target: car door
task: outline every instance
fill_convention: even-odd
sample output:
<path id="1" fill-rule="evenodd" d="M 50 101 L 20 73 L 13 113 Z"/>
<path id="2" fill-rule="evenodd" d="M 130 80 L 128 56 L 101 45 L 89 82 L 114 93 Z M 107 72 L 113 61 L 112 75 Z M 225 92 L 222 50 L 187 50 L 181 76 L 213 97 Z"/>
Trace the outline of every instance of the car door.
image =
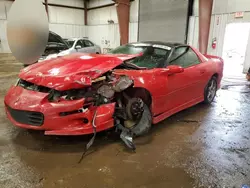
<path id="1" fill-rule="evenodd" d="M 167 89 L 168 87 L 167 96 L 167 110 L 182 108 L 191 104 L 195 103 L 200 100 L 201 100 L 204 90 L 201 78 L 203 73 L 199 67 L 202 62 L 201 62 L 196 54 L 190 47 L 186 46 L 182 46 L 175 49 L 171 57 L 169 65 L 176 65 L 180 66 L 184 68 L 184 72 L 171 75 L 168 76 Z"/>
<path id="2" fill-rule="evenodd" d="M 88 40 L 84 39 L 83 41 L 85 48 L 88 53 L 96 53 L 96 50 L 94 44 Z"/>
<path id="3" fill-rule="evenodd" d="M 78 40 L 75 45 L 75 48 L 77 52 L 85 52 L 84 49 L 85 49 L 84 46 L 84 42 L 83 44 L 82 40 Z M 79 47 L 79 48 L 78 49 L 78 47 Z"/>

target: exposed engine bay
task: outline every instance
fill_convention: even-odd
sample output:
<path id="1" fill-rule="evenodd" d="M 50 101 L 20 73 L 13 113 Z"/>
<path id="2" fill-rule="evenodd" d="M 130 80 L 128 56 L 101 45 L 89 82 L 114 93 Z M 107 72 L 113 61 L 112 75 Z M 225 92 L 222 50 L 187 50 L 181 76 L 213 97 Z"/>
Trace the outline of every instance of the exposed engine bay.
<path id="1" fill-rule="evenodd" d="M 26 89 L 45 93 L 49 93 L 48 96 L 48 102 L 58 102 L 66 100 L 76 100 L 84 98 L 85 100 L 82 109 L 76 109 L 75 111 L 67 112 L 61 112 L 59 116 L 65 116 L 70 115 L 76 113 L 83 113 L 85 109 L 89 108 L 90 106 L 95 107 L 101 106 L 101 105 L 116 102 L 115 112 L 113 116 L 115 125 L 116 131 L 120 133 L 120 137 L 126 145 L 128 147 L 133 150 L 135 150 L 135 146 L 133 143 L 133 133 L 132 129 L 138 119 L 143 111 L 143 102 L 138 99 L 130 97 L 126 92 L 128 89 L 133 87 L 133 80 L 129 76 L 123 75 L 117 75 L 112 72 L 114 71 L 110 71 L 91 81 L 92 84 L 88 86 L 84 85 L 79 89 L 73 89 L 65 91 L 60 91 L 43 86 L 39 86 L 21 79 L 19 81 L 17 85 L 22 87 Z M 92 124 L 94 135 L 87 145 L 86 150 L 93 144 L 96 134 L 95 119 L 95 115 Z M 131 68 L 134 69 L 133 65 Z"/>

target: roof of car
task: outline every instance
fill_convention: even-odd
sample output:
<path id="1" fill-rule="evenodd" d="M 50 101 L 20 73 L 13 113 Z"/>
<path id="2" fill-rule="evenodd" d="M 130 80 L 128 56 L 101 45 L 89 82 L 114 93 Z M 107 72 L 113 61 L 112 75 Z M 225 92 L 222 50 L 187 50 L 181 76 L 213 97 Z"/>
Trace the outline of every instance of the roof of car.
<path id="1" fill-rule="evenodd" d="M 130 43 L 133 44 L 141 44 L 139 43 L 143 44 L 147 44 L 158 45 L 163 45 L 171 47 L 184 46 L 182 45 L 187 46 L 186 44 L 182 43 L 167 42 L 155 41 L 142 41 L 140 42 Z"/>
<path id="2" fill-rule="evenodd" d="M 79 39 L 81 38 L 68 38 L 65 40 L 74 41 Z"/>
<path id="3" fill-rule="evenodd" d="M 68 38 L 65 40 L 70 40 L 74 41 L 77 40 L 81 39 L 85 40 L 83 39 L 87 40 L 89 38 L 83 37 L 81 38 Z"/>

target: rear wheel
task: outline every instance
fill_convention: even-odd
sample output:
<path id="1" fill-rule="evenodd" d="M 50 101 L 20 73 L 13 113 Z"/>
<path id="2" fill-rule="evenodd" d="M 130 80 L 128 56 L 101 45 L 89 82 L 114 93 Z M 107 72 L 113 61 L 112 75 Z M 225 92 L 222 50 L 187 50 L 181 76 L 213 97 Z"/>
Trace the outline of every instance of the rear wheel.
<path id="1" fill-rule="evenodd" d="M 151 113 L 149 108 L 144 102 L 141 98 L 131 98 L 126 106 L 126 111 L 129 119 L 124 122 L 124 126 L 132 131 L 135 135 L 136 136 L 140 136 L 146 134 L 150 129 L 152 125 L 152 118 Z"/>
<path id="2" fill-rule="evenodd" d="M 205 89 L 204 96 L 204 103 L 209 104 L 211 104 L 213 101 L 216 95 L 217 89 L 217 81 L 216 77 L 212 77 L 208 83 Z"/>

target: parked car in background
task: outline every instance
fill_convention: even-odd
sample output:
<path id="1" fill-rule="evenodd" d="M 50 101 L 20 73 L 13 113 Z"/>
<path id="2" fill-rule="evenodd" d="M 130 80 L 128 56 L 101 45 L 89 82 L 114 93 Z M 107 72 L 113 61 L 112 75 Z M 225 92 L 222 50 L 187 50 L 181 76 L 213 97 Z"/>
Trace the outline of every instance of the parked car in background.
<path id="1" fill-rule="evenodd" d="M 100 54 L 101 52 L 101 47 L 95 44 L 91 41 L 85 38 L 70 38 L 68 39 L 64 39 L 68 44 L 70 48 L 67 51 L 70 53 L 68 54 L 76 52 L 91 53 Z"/>
<path id="2" fill-rule="evenodd" d="M 57 54 L 61 52 L 69 49 L 70 48 L 67 42 L 59 35 L 51 31 L 50 30 L 49 35 L 48 42 L 46 46 L 46 48 L 43 54 L 39 60 L 40 61 L 44 60 L 45 59 L 50 55 L 53 54 Z"/>
<path id="3" fill-rule="evenodd" d="M 86 53 L 95 54 L 99 54 L 101 53 L 101 49 L 100 47 L 89 40 L 84 38 L 72 38 L 68 39 L 63 39 L 67 44 L 69 47 L 68 49 L 64 50 L 59 53 L 50 54 L 50 55 L 46 57 L 46 60 L 59 57 L 60 56 L 64 56 L 69 54 L 78 53 Z"/>
<path id="4" fill-rule="evenodd" d="M 70 48 L 67 42 L 65 42 L 61 36 L 51 31 L 49 31 L 48 43 L 47 44 L 44 52 L 40 58 L 39 58 L 37 62 L 33 62 L 35 63 L 40 62 L 44 60 L 49 56 L 53 54 L 57 54 L 61 52 L 62 51 L 68 50 Z M 29 64 L 24 64 L 24 68 L 25 67 L 29 66 Z"/>
<path id="5" fill-rule="evenodd" d="M 100 54 L 101 52 L 101 48 L 97 45 L 95 44 L 91 41 L 85 38 L 76 38 L 64 39 L 59 35 L 54 32 L 50 31 L 49 34 L 48 42 L 45 50 L 41 57 L 39 58 L 38 62 L 39 62 L 53 58 L 79 52 L 84 53 L 89 53 Z M 29 65 L 24 64 L 24 68 L 25 67 Z"/>

